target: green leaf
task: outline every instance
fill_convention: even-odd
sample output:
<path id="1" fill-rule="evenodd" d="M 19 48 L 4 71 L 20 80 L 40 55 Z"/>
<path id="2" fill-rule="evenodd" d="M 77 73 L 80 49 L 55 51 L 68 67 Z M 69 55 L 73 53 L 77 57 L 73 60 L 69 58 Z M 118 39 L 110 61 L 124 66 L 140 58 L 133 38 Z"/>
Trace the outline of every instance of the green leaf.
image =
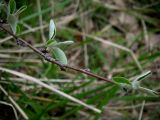
<path id="1" fill-rule="evenodd" d="M 16 29 L 16 33 L 19 34 L 21 29 L 20 28 L 20 27 L 17 23 Z"/>
<path id="2" fill-rule="evenodd" d="M 17 17 L 13 14 L 9 14 L 8 18 L 7 19 L 8 22 L 11 27 L 12 30 L 14 34 L 16 33 L 17 29 L 17 25 L 18 21 Z"/>
<path id="3" fill-rule="evenodd" d="M 8 10 L 9 14 L 13 14 L 15 12 L 16 8 L 16 2 L 14 0 L 10 0 L 8 6 Z"/>
<path id="4" fill-rule="evenodd" d="M 65 54 L 61 49 L 56 47 L 57 48 L 53 48 L 53 53 L 56 59 L 58 60 L 63 64 L 67 64 L 67 58 Z"/>
<path id="5" fill-rule="evenodd" d="M 133 81 L 138 81 L 142 80 L 147 77 L 151 74 L 151 71 L 145 71 L 147 72 L 143 72 L 141 75 L 137 76 L 135 80 Z"/>
<path id="6" fill-rule="evenodd" d="M 57 46 L 55 47 L 60 47 L 63 46 L 61 47 L 68 45 L 75 43 L 72 41 L 65 41 L 63 42 L 59 42 L 52 45 L 53 47 Z"/>
<path id="7" fill-rule="evenodd" d="M 25 5 L 21 7 L 16 11 L 16 13 L 14 14 L 18 15 L 24 11 L 26 8 L 27 10 L 27 6 Z"/>
<path id="8" fill-rule="evenodd" d="M 56 33 L 56 28 L 53 20 L 50 20 L 49 29 L 49 39 L 53 39 L 55 37 Z"/>
<path id="9" fill-rule="evenodd" d="M 59 42 L 54 41 L 56 40 L 51 39 L 47 41 L 46 46 L 49 47 L 64 47 L 73 43 L 75 43 L 73 41 L 69 41 Z"/>
<path id="10" fill-rule="evenodd" d="M 5 12 L 6 12 L 6 15 L 8 10 L 6 4 L 4 4 L 0 3 L 0 14 L 2 10 Z"/>
<path id="11" fill-rule="evenodd" d="M 129 80 L 123 77 L 113 77 L 113 80 L 118 83 L 123 83 L 131 85 L 129 84 L 131 84 Z"/>
<path id="12" fill-rule="evenodd" d="M 57 42 L 55 40 L 51 39 L 49 39 L 48 41 L 47 39 L 46 46 L 46 47 L 50 47 L 55 45 Z"/>
<path id="13" fill-rule="evenodd" d="M 146 93 L 148 93 L 152 95 L 157 96 L 158 94 L 159 93 L 155 91 L 144 87 L 141 87 L 140 85 L 139 90 L 140 90 Z"/>

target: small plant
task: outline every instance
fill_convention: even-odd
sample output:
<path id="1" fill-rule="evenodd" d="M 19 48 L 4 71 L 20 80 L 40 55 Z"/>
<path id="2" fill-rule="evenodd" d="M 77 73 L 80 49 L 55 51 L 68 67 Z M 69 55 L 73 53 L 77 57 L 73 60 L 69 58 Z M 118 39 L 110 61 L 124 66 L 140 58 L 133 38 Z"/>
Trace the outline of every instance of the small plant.
<path id="1" fill-rule="evenodd" d="M 8 6 L 6 3 L 2 2 L 0 2 L 0 14 L 2 9 L 6 14 L 7 16 L 7 21 L 9 25 L 10 25 L 12 30 L 14 34 L 17 32 L 19 32 L 18 21 L 18 17 L 20 14 L 21 13 L 28 7 L 25 5 L 21 7 L 17 10 L 16 6 L 16 2 L 14 0 L 10 0 L 8 4 Z"/>
<path id="2" fill-rule="evenodd" d="M 69 45 L 73 43 L 73 41 L 70 41 L 58 42 L 54 39 L 56 34 L 56 29 L 55 24 L 53 20 L 50 20 L 49 29 L 49 37 L 48 41 L 47 41 L 45 46 L 48 47 L 46 48 L 50 50 L 48 51 L 52 51 L 51 52 L 58 61 L 61 61 L 59 62 L 65 65 L 68 63 L 67 60 L 67 58 L 65 54 L 61 48 L 59 47 L 63 47 Z"/>
<path id="3" fill-rule="evenodd" d="M 114 82 L 115 80 L 115 84 L 116 84 L 122 88 L 129 89 L 135 91 L 140 90 L 146 93 L 152 94 L 153 95 L 157 95 L 158 93 L 150 89 L 142 87 L 140 84 L 140 83 L 144 78 L 148 77 L 151 73 L 151 71 L 147 71 L 145 72 L 144 72 L 138 76 L 136 77 L 132 80 L 130 80 L 124 77 L 113 77 Z"/>
<path id="4" fill-rule="evenodd" d="M 49 29 L 49 38 L 46 43 L 45 46 L 53 55 L 55 58 L 57 60 L 62 64 L 66 65 L 68 62 L 67 63 L 67 58 L 65 54 L 61 48 L 62 47 L 68 46 L 69 45 L 73 43 L 73 41 L 70 41 L 58 42 L 55 40 L 56 32 L 56 28 L 55 24 L 53 20 L 50 20 Z M 14 0 L 10 0 L 8 4 L 8 5 L 2 2 L 0 2 L 0 13 L 2 9 L 7 15 L 7 21 L 11 28 L 14 34 L 17 34 L 15 33 L 19 32 L 18 22 L 18 18 L 19 14 L 23 12 L 27 7 L 26 5 L 25 7 L 25 5 L 21 7 L 17 10 L 16 7 L 16 2 Z"/>
<path id="5" fill-rule="evenodd" d="M 95 112 L 91 115 L 98 119 L 104 109 L 103 109 L 110 100 L 115 98 L 122 99 L 129 99 L 135 101 L 139 99 L 143 100 L 147 100 L 148 94 L 151 94 L 150 98 L 159 99 L 159 96 L 157 97 L 158 92 L 155 91 L 142 86 L 140 82 L 151 74 L 151 71 L 143 72 L 141 65 L 137 60 L 132 52 L 129 48 L 123 47 L 114 43 L 103 40 L 108 44 L 112 46 L 128 52 L 132 55 L 135 60 L 141 71 L 140 75 L 129 78 L 127 77 L 126 73 L 122 75 L 126 77 L 116 76 L 115 76 L 109 79 L 106 77 L 100 76 L 91 72 L 90 70 L 86 69 L 77 68 L 69 65 L 66 55 L 63 49 L 69 45 L 73 44 L 74 42 L 69 40 L 67 41 L 58 41 L 56 38 L 56 27 L 55 23 L 52 18 L 49 23 L 49 27 L 48 38 L 44 46 L 46 49 L 41 50 L 36 47 L 25 40 L 19 37 L 17 34 L 20 30 L 18 26 L 18 18 L 20 14 L 28 7 L 24 5 L 18 9 L 15 0 L 9 0 L 8 3 L 4 1 L 0 1 L 0 29 L 12 36 L 21 47 L 27 47 L 49 63 L 44 62 L 44 71 L 50 71 L 53 79 L 55 75 L 59 75 L 57 71 L 53 76 L 51 68 L 52 64 L 56 65 L 63 70 L 72 70 L 89 76 L 85 82 L 82 76 L 74 76 L 76 80 L 73 83 L 73 79 L 69 77 L 69 81 L 62 78 L 65 83 L 61 85 L 53 86 L 51 82 L 55 82 L 55 80 L 51 81 L 47 75 L 41 75 L 42 70 L 40 72 L 36 69 L 39 73 L 36 75 L 34 73 L 30 76 L 26 73 L 28 72 L 22 73 L 16 70 L 11 70 L 0 65 L 0 72 L 2 71 L 17 77 L 22 78 L 22 84 L 25 80 L 30 83 L 30 82 L 42 87 L 53 92 L 62 97 L 67 98 L 64 100 L 52 94 L 48 94 L 48 91 L 42 90 L 40 87 L 40 92 L 34 89 L 36 89 L 35 85 L 33 85 L 33 91 L 32 89 L 33 94 L 29 91 L 22 91 L 25 99 L 25 103 L 23 103 L 23 98 L 21 104 L 26 104 L 21 109 L 18 105 L 23 97 L 19 97 L 19 94 L 16 94 L 16 102 L 12 99 L 12 95 L 9 95 L 3 86 L 3 80 L 0 84 L 0 91 L 2 91 L 5 96 L 7 96 L 10 101 L 14 106 L 21 114 L 25 119 L 39 119 L 43 117 L 49 116 L 50 118 L 49 111 L 52 110 L 56 114 L 60 112 L 55 111 L 60 109 L 61 114 L 55 117 L 62 119 L 67 119 L 67 117 L 71 115 L 75 116 L 80 113 L 79 111 L 84 107 L 88 109 L 84 112 L 91 114 L 87 110 L 91 110 Z M 123 96 L 119 98 L 119 91 L 122 89 L 127 91 L 131 91 L 136 94 L 132 96 Z M 8 88 L 5 86 L 8 90 L 13 89 L 12 85 L 15 85 L 15 91 L 11 91 L 14 93 L 17 89 L 22 90 L 14 83 L 18 82 L 15 80 Z M 3 20 L 10 26 L 11 30 L 8 30 L 3 24 Z M 89 78 L 91 77 L 95 78 L 97 81 L 102 80 L 102 83 L 93 82 L 94 80 Z M 85 35 L 86 38 L 94 39 L 96 37 L 92 37 L 92 35 Z M 137 74 L 136 68 L 132 70 L 136 73 L 129 75 L 129 77 Z M 30 99 L 36 99 L 33 104 L 32 104 Z M 43 76 L 40 78 L 35 78 L 31 76 L 34 76 Z M 49 70 L 46 70 L 46 64 L 51 66 L 48 66 Z M 69 100 L 75 103 L 71 104 L 67 101 Z M 27 69 L 31 69 L 25 64 L 24 64 Z M 81 78 L 82 79 L 79 83 L 77 79 Z M 6 79 L 5 73 L 2 78 Z M 97 72 L 101 74 L 101 69 Z M 40 101 L 48 101 L 42 103 L 42 105 Z M 43 80 L 44 76 L 47 80 Z M 61 107 L 65 109 L 61 111 Z M 50 96 L 46 99 L 45 98 L 46 96 Z M 94 58 L 98 56 L 97 53 Z M 88 58 L 92 61 L 94 59 Z M 140 92 L 143 90 L 144 94 Z M 96 62 L 101 60 L 97 59 Z M 98 41 L 102 41 L 100 38 Z M 83 36 L 84 34 L 79 33 Z M 39 69 L 36 65 L 35 67 Z M 90 68 L 93 70 L 95 68 Z M 86 114 L 85 116 L 90 116 Z M 28 87 L 28 84 L 25 85 Z M 60 87 L 57 89 L 56 87 Z M 6 47 L 3 48 L 6 49 Z"/>

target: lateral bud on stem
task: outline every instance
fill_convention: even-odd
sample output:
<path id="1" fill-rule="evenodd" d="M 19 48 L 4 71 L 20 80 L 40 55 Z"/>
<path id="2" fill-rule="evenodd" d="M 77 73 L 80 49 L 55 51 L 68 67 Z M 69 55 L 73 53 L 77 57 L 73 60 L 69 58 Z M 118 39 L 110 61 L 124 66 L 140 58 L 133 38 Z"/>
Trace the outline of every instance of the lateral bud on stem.
<path id="1" fill-rule="evenodd" d="M 16 39 L 17 46 L 18 45 L 23 47 L 27 47 L 27 45 L 22 41 L 18 39 Z"/>
<path id="2" fill-rule="evenodd" d="M 58 64 L 61 70 L 62 71 L 66 71 L 66 69 L 65 65 L 60 62 L 61 61 L 56 60 L 56 61 Z"/>

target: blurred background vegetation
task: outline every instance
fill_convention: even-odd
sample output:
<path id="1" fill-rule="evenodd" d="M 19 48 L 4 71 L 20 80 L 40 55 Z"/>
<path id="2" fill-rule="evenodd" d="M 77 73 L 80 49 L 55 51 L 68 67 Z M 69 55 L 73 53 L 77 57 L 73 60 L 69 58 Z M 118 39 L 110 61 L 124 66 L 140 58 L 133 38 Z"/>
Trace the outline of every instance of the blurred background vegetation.
<path id="1" fill-rule="evenodd" d="M 37 47 L 43 46 L 48 37 L 48 26 L 50 19 L 53 19 L 56 25 L 57 30 L 55 39 L 59 41 L 73 40 L 74 44 L 66 48 L 63 48 L 68 58 L 69 65 L 84 69 L 88 69 L 94 73 L 107 78 L 110 79 L 115 76 L 120 76 L 131 79 L 147 70 L 151 70 L 152 74 L 141 83 L 142 86 L 158 91 L 160 91 L 160 1 L 156 0 L 16 0 L 17 8 L 21 7 L 23 5 L 27 5 L 27 9 L 19 16 L 19 23 L 20 31 L 17 35 Z M 2 71 L 0 73 L 0 84 L 24 111 L 31 120 L 52 120 L 56 119 L 77 120 L 81 119 L 88 120 L 98 119 L 103 120 L 142 120 L 159 120 L 160 116 L 160 97 L 155 97 L 139 91 L 126 91 L 122 89 L 116 89 L 113 85 L 70 70 L 62 71 L 58 67 L 43 60 L 32 51 L 30 49 L 17 46 L 10 36 L 4 32 L 0 31 L 0 66 L 9 69 L 35 77 L 58 89 L 83 101 L 84 102 L 102 110 L 102 114 L 98 114 L 89 110 L 58 95 L 38 85 L 27 82 L 23 79 Z M 0 120 L 15 120 L 15 115 L 11 107 L 4 104 L 0 104 Z M 128 49 L 133 52 L 143 70 L 140 70 L 131 55 L 126 51 L 105 43 L 105 41 L 110 41 Z M 0 101 L 10 102 L 5 94 L 0 91 Z M 24 120 L 23 116 L 18 112 L 18 118 Z M 95 36 L 101 38 L 101 42 L 94 38 Z"/>

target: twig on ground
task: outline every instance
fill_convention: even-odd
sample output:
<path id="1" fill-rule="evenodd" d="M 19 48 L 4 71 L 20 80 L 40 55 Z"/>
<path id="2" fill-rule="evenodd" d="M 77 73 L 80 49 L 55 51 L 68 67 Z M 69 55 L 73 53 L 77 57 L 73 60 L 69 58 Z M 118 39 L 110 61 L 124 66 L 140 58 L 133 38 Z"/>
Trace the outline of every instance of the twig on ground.
<path id="1" fill-rule="evenodd" d="M 99 80 L 107 81 L 108 82 L 113 83 L 115 82 L 104 77 L 102 77 L 98 75 L 94 74 L 89 71 L 82 69 L 76 68 L 68 65 L 64 65 L 62 64 L 58 61 L 49 56 L 45 56 L 47 55 L 45 54 L 39 50 L 35 47 L 25 41 L 25 40 L 18 38 L 19 37 L 15 35 L 11 32 L 2 26 L 2 24 L 0 24 L 0 28 L 9 34 L 16 39 L 17 43 L 22 46 L 28 47 L 34 51 L 34 52 L 38 54 L 42 57 L 47 61 L 53 64 L 55 64 L 59 66 L 62 70 L 70 69 L 78 72 L 83 73 L 89 76 L 97 78 Z"/>

